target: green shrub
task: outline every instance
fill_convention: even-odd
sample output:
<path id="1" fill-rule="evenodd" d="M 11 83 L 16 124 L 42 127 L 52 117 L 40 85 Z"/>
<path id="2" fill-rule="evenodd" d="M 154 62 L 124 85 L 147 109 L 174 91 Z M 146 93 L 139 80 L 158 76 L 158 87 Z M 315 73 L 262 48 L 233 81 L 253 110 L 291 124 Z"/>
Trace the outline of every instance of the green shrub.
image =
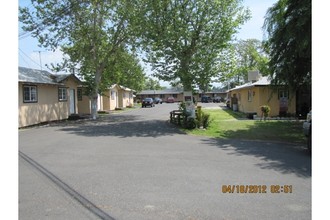
<path id="1" fill-rule="evenodd" d="M 198 127 L 208 128 L 211 122 L 210 114 L 206 113 L 205 112 L 200 109 L 202 108 L 197 108 L 197 112 L 196 119 Z"/>
<path id="2" fill-rule="evenodd" d="M 208 128 L 211 122 L 210 114 L 202 112 L 202 122 L 203 128 L 206 128 L 204 129 Z"/>
<path id="3" fill-rule="evenodd" d="M 271 109 L 270 108 L 268 105 L 264 105 L 260 107 L 260 108 L 262 112 L 262 114 L 265 118 L 268 117 Z"/>

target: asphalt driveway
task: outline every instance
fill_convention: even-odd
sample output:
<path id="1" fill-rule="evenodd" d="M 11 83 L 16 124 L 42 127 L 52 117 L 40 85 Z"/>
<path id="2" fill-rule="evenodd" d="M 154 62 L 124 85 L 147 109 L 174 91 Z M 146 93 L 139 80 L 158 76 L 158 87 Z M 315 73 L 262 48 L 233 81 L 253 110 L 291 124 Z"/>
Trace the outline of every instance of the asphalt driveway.
<path id="1" fill-rule="evenodd" d="M 87 120 L 58 123 L 19 131 L 19 216 L 21 220 L 28 219 L 116 219 L 120 220 L 169 219 L 215 219 L 311 219 L 311 159 L 304 146 L 285 144 L 236 140 L 221 140 L 187 135 L 168 122 L 169 111 L 177 109 L 177 104 L 164 104 L 151 108 L 136 109 L 118 114 L 111 114 L 95 121 Z M 218 104 L 204 104 L 204 107 L 217 107 Z"/>

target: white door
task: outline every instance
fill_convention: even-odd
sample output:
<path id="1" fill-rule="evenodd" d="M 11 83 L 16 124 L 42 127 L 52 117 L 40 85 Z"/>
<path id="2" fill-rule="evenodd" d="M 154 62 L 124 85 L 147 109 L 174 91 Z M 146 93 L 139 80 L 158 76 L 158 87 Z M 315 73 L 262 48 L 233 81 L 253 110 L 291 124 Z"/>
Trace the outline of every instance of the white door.
<path id="1" fill-rule="evenodd" d="M 68 113 L 72 114 L 75 114 L 75 91 L 74 89 L 70 89 L 70 93 L 69 97 L 70 107 L 69 111 L 71 111 Z"/>
<path id="2" fill-rule="evenodd" d="M 119 92 L 116 92 L 116 108 L 117 108 L 121 107 L 119 105 Z"/>

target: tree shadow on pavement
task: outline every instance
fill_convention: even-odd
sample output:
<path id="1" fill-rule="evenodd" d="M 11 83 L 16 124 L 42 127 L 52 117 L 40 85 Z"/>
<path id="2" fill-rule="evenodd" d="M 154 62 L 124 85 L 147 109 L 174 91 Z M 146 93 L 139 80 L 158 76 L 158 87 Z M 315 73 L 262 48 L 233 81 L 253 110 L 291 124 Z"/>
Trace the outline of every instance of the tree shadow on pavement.
<path id="1" fill-rule="evenodd" d="M 204 142 L 210 145 L 215 146 L 225 151 L 229 155 L 236 155 L 241 156 L 246 155 L 253 156 L 264 161 L 255 165 L 263 169 L 271 169 L 280 172 L 284 174 L 294 174 L 300 177 L 307 178 L 311 177 L 311 156 L 305 147 L 298 145 L 289 144 L 272 142 L 260 141 L 235 140 L 233 139 L 228 140 L 224 139 L 203 139 Z"/>
<path id="2" fill-rule="evenodd" d="M 100 118 L 96 120 L 87 120 L 74 123 L 65 123 L 61 125 L 59 130 L 68 132 L 73 134 L 90 137 L 107 136 L 112 136 L 124 138 L 131 137 L 155 137 L 168 135 L 181 134 L 186 134 L 181 131 L 175 126 L 171 124 L 166 120 L 142 120 L 139 116 L 125 115 L 111 115 L 110 117 L 106 117 Z"/>

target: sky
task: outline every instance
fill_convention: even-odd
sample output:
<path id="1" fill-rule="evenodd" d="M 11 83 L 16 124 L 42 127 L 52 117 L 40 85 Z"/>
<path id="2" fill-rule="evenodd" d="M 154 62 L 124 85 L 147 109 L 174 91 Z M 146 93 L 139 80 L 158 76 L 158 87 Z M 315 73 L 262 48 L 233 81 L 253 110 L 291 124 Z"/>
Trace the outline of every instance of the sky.
<path id="1" fill-rule="evenodd" d="M 18 45 L 18 56 L 19 66 L 37 69 L 49 70 L 45 66 L 45 64 L 56 63 L 61 61 L 62 57 L 62 53 L 58 50 L 54 52 L 47 51 L 45 48 L 38 47 L 37 40 L 33 38 L 27 33 L 25 33 L 21 30 L 19 30 Z M 264 17 L 268 8 L 272 6 L 277 0 L 244 0 L 243 3 L 245 7 L 247 7 L 251 10 L 252 18 L 243 25 L 238 35 L 238 39 L 248 39 L 253 38 L 257 39 L 262 40 L 263 38 L 262 26 L 264 21 Z M 19 6 L 30 6 L 30 0 L 19 0 Z M 147 74 L 150 74 L 149 68 L 146 65 L 145 67 Z M 169 85 L 165 82 L 161 83 L 166 86 Z"/>

